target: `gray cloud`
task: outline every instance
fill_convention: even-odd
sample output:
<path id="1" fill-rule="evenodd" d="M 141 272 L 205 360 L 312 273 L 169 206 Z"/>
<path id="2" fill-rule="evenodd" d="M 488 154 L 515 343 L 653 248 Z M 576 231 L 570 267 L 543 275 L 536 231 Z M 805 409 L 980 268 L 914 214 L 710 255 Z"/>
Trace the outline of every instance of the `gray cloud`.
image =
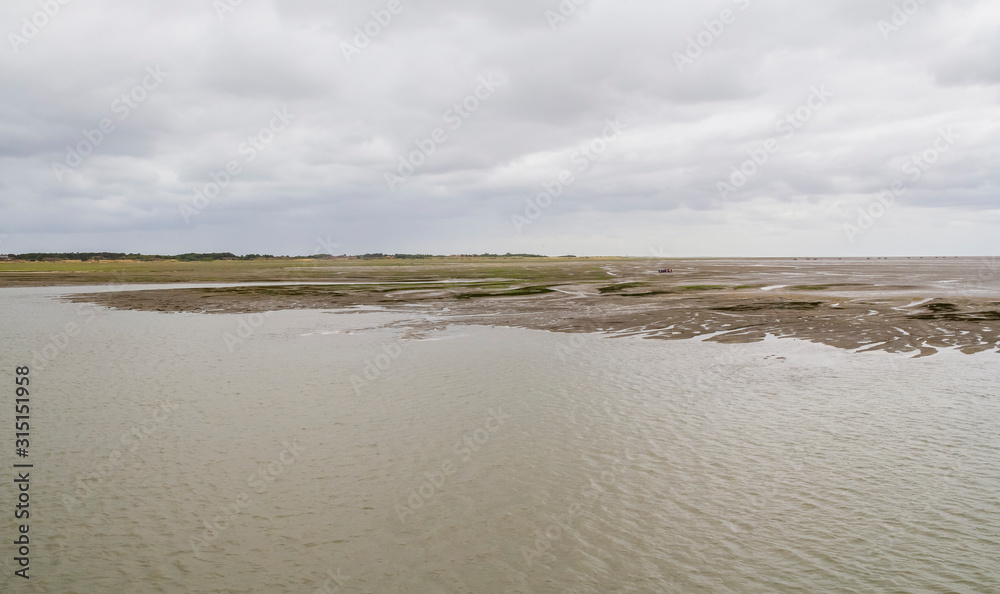
<path id="1" fill-rule="evenodd" d="M 187 0 L 164 5 L 102 1 L 70 2 L 46 20 L 37 2 L 16 0 L 0 8 L 6 44 L 0 51 L 0 234 L 7 234 L 2 251 L 63 250 L 309 252 L 322 237 L 333 236 L 342 251 L 516 251 L 647 254 L 652 245 L 678 255 L 706 254 L 997 253 L 1000 216 L 1000 69 L 1000 6 L 986 1 L 905 2 L 846 0 L 810 5 L 781 0 L 723 0 L 716 3 L 586 0 L 552 27 L 552 16 L 573 2 L 419 0 L 376 1 L 331 7 L 325 2 L 246 0 L 219 16 L 209 0 Z M 871 229 L 851 243 L 842 228 L 896 179 L 907 183 L 907 191 Z M 512 221 L 565 169 L 575 179 L 520 231 Z M 627 122 L 626 131 L 580 169 L 581 152 L 617 116 Z M 911 164 L 950 126 L 959 137 L 915 178 Z M 385 179 L 422 146 L 434 148 L 394 190 Z M 207 203 L 195 203 L 196 189 L 207 191 L 233 161 L 239 168 Z M 719 191 L 741 167 L 754 172 L 733 192 Z M 813 88 L 830 90 L 829 101 L 805 111 Z M 286 127 L 268 130 L 276 108 L 294 116 Z M 72 151 L 94 152 L 58 175 Z M 482 77 L 503 81 L 486 94 L 480 87 Z M 23 20 L 50 21 L 33 33 Z M 93 142 L 106 119 L 114 128 Z M 149 69 L 166 74 L 150 85 Z M 438 129 L 445 140 L 427 144 Z M 184 220 L 183 204 L 197 212 Z M 374 39 L 356 37 L 367 27 Z M 761 149 L 772 138 L 778 150 Z"/>

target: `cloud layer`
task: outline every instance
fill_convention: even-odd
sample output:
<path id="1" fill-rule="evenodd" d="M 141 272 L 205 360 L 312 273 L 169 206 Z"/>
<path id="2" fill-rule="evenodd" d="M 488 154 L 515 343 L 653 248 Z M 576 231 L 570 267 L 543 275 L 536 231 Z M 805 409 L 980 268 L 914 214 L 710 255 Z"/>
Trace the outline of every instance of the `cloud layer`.
<path id="1" fill-rule="evenodd" d="M 845 255 L 996 254 L 1000 249 L 1000 3 L 986 1 L 844 0 L 809 5 L 783 0 L 723 0 L 714 3 L 592 0 L 528 1 L 384 0 L 332 7 L 320 1 L 180 0 L 171 4 L 65 0 L 14 0 L 0 8 L 6 46 L 0 50 L 0 235 L 1 252 L 87 250 L 163 252 L 224 251 L 301 254 L 325 251 L 330 237 L 339 252 L 517 252 L 652 255 Z"/>

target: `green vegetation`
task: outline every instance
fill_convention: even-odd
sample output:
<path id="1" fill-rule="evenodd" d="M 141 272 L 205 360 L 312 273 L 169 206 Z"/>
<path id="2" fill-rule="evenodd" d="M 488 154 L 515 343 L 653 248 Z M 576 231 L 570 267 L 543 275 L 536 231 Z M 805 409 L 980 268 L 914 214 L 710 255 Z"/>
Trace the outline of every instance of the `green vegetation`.
<path id="1" fill-rule="evenodd" d="M 460 257 L 485 258 L 545 258 L 546 256 L 535 254 L 525 254 L 527 253 L 513 254 L 508 252 L 508 253 L 500 255 L 501 254 L 493 254 L 487 253 L 481 254 L 463 255 Z M 566 256 L 569 257 L 576 257 L 574 256 Z"/>
<path id="2" fill-rule="evenodd" d="M 461 299 L 465 299 L 487 297 L 499 297 L 518 296 L 535 295 L 554 292 L 546 286 L 528 286 L 501 292 L 487 293 L 464 293 L 456 294 L 454 298 Z"/>
<path id="3" fill-rule="evenodd" d="M 727 288 L 726 286 L 718 285 L 691 285 L 689 286 L 684 286 L 678 287 L 682 290 L 687 291 L 703 291 L 718 290 L 722 290 Z"/>
<path id="4" fill-rule="evenodd" d="M 786 310 L 814 310 L 824 303 L 823 301 L 811 302 L 791 301 L 793 302 L 760 302 L 743 304 L 725 307 L 710 308 L 715 311 L 727 311 L 738 312 L 759 311 L 779 309 Z"/>
<path id="5" fill-rule="evenodd" d="M 188 253 L 168 256 L 162 255 L 147 255 L 135 253 L 83 252 L 79 253 L 30 253 L 9 255 L 10 259 L 16 261 L 43 262 L 74 261 L 86 262 L 91 261 L 115 261 L 130 260 L 148 262 L 168 260 L 175 260 L 183 262 L 209 262 L 219 260 L 252 260 L 262 258 L 275 258 L 271 255 L 251 254 L 240 256 L 227 252 L 223 253 Z"/>
<path id="6" fill-rule="evenodd" d="M 942 313 L 953 312 L 957 311 L 957 307 L 953 304 L 949 303 L 930 303 L 924 306 L 932 312 L 937 313 Z"/>
<path id="7" fill-rule="evenodd" d="M 981 312 L 959 313 L 929 314 L 924 314 L 909 316 L 910 319 L 929 320 L 937 320 L 975 322 L 994 321 L 1000 320 L 1000 311 L 985 311 Z"/>
<path id="8" fill-rule="evenodd" d="M 620 296 L 629 297 L 642 297 L 655 295 L 674 294 L 674 291 L 658 290 L 651 291 L 640 293 L 624 293 Z"/>
<path id="9" fill-rule="evenodd" d="M 551 285 L 571 279 L 575 282 L 607 282 L 608 273 L 599 266 L 603 262 L 614 262 L 615 258 L 484 258 L 474 257 L 384 258 L 363 260 L 358 258 L 251 258 L 247 256 L 224 260 L 193 257 L 166 259 L 82 260 L 0 260 L 0 286 L 104 285 L 108 284 L 201 282 L 354 282 L 383 283 L 445 281 L 458 279 L 462 282 L 483 282 L 500 283 L 489 288 L 497 289 L 512 285 Z"/>
<path id="10" fill-rule="evenodd" d="M 353 258 L 365 260 L 386 259 L 420 259 L 443 258 L 446 256 L 425 254 L 396 254 L 392 255 L 380 253 L 369 253 L 357 256 L 350 256 L 344 255 L 338 257 L 348 259 Z M 465 254 L 446 257 L 475 258 L 493 259 L 500 258 L 547 258 L 547 256 L 535 254 L 513 254 L 509 252 L 505 254 L 492 254 L 488 253 L 478 254 Z"/>
<path id="11" fill-rule="evenodd" d="M 861 283 L 835 283 L 837 284 L 815 285 L 800 285 L 788 287 L 789 290 L 808 291 L 818 291 L 827 290 L 836 287 L 852 287 L 868 286 Z"/>
<path id="12" fill-rule="evenodd" d="M 382 293 L 391 293 L 401 291 L 418 291 L 437 290 L 459 288 L 468 288 L 472 289 L 487 288 L 505 288 L 511 286 L 510 282 L 473 282 L 469 283 L 449 283 L 427 284 L 410 284 L 397 286 L 373 288 L 369 287 L 369 290 Z"/>
<path id="13" fill-rule="evenodd" d="M 1000 312 L 996 311 L 987 311 L 962 313 L 958 311 L 958 307 L 955 304 L 944 302 L 927 303 L 924 307 L 932 313 L 912 315 L 908 317 L 911 319 L 959 321 L 973 322 L 992 321 L 1000 320 Z"/>
<path id="14" fill-rule="evenodd" d="M 113 261 L 132 260 L 149 262 L 153 261 L 174 260 L 186 262 L 196 261 L 205 262 L 220 260 L 251 260 L 263 258 L 276 259 L 332 259 L 336 258 L 368 260 L 383 259 L 422 259 L 443 258 L 447 256 L 424 254 L 393 254 L 371 253 L 353 256 L 344 255 L 340 256 L 323 255 L 309 256 L 277 256 L 261 254 L 248 254 L 241 257 L 229 252 L 219 253 L 187 253 L 175 255 L 150 255 L 135 253 L 91 252 L 73 253 L 35 253 L 13 254 L 8 257 L 12 260 L 37 262 L 44 261 L 50 262 L 63 261 Z M 486 253 L 457 256 L 464 258 L 547 258 L 547 256 L 535 254 L 495 254 Z M 566 258 L 575 258 L 575 256 L 562 256 Z"/>
<path id="15" fill-rule="evenodd" d="M 231 287 L 198 288 L 192 290 L 203 293 L 205 297 L 220 295 L 249 296 L 322 296 L 341 297 L 351 293 L 375 293 L 386 294 L 402 291 L 432 291 L 464 289 L 508 288 L 512 282 L 474 282 L 464 283 L 410 284 L 387 286 L 383 284 L 346 284 L 324 285 L 262 285 Z M 471 297 L 480 296 L 504 296 L 522 294 L 537 294 L 550 291 L 536 290 L 543 287 L 527 287 L 504 292 L 466 294 Z"/>
<path id="16" fill-rule="evenodd" d="M 600 294 L 620 292 L 626 289 L 642 286 L 646 283 L 638 282 L 631 282 L 627 283 L 621 283 L 600 287 L 598 290 Z"/>
<path id="17" fill-rule="evenodd" d="M 280 297 L 289 296 L 342 296 L 346 294 L 337 290 L 345 288 L 338 285 L 291 285 L 287 286 L 255 286 L 194 289 L 208 297 L 218 295 L 238 295 L 242 296 L 259 295 Z"/>

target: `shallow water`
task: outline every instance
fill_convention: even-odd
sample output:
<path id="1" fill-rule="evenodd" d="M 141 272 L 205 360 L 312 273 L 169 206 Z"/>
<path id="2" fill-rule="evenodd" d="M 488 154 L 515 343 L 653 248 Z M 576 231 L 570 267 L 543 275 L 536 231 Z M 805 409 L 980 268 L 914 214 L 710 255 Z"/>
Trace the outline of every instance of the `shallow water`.
<path id="1" fill-rule="evenodd" d="M 14 366 L 32 361 L 32 580 L 13 579 L 14 562 L 8 553 L 0 590 L 23 592 L 713 592 L 1000 591 L 1000 412 L 998 355 L 947 352 L 920 360 L 878 352 L 858 354 L 790 339 L 737 345 L 547 333 L 521 329 L 455 326 L 409 341 L 405 314 L 286 311 L 258 317 L 114 311 L 51 299 L 60 289 L 0 290 L 0 380 L 12 387 Z M 14 521 L 6 514 L 1 537 L 14 536 Z M 79 335 L 62 338 L 69 321 L 78 324 Z M 3 501 L 13 498 L 12 482 L 3 480 Z"/>

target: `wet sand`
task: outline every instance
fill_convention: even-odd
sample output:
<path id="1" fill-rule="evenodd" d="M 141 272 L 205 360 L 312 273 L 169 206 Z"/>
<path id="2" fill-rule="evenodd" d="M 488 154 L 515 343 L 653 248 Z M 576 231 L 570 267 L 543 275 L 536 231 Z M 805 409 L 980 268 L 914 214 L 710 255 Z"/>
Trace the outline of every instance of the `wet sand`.
<path id="1" fill-rule="evenodd" d="M 615 336 L 641 336 L 654 339 L 686 339 L 700 336 L 715 342 L 757 342 L 769 335 L 802 339 L 857 351 L 878 350 L 928 356 L 945 347 L 969 353 L 1000 349 L 1000 267 L 994 259 L 929 259 L 591 260 L 453 266 L 451 278 L 493 277 L 488 281 L 403 285 L 311 285 L 117 291 L 72 295 L 66 299 L 121 309 L 170 312 L 244 313 L 286 309 L 340 309 L 370 305 L 415 314 L 433 314 L 433 318 L 407 325 L 427 329 L 449 324 L 474 324 L 519 327 L 564 332 L 600 332 Z M 426 266 L 394 267 L 394 279 L 429 281 Z M 530 267 L 532 274 L 504 281 L 503 267 Z M 367 279 L 362 267 L 351 268 L 351 282 Z M 449 270 L 438 268 L 436 281 L 447 280 Z M 327 280 L 344 280 L 343 272 L 332 272 Z M 371 281 L 384 282 L 384 277 L 372 274 Z M 673 273 L 657 273 L 659 268 L 672 268 Z"/>

